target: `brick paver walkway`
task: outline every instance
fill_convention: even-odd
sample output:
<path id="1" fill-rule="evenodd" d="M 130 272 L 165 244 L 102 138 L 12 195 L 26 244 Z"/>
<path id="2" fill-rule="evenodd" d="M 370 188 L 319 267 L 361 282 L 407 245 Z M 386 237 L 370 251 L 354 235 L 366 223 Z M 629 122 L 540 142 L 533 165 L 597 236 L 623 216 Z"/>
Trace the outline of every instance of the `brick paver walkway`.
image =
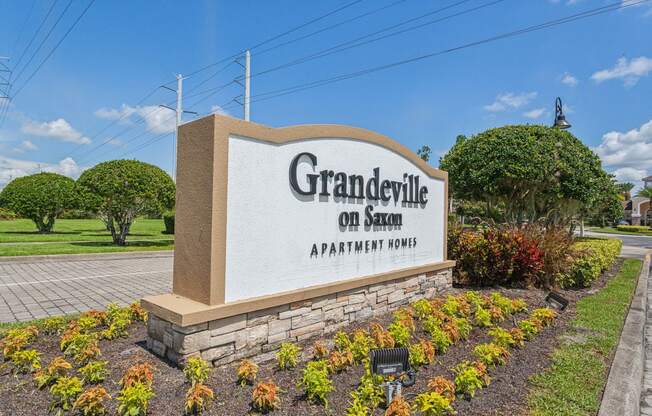
<path id="1" fill-rule="evenodd" d="M 130 257 L 120 258 L 116 256 L 104 259 L 75 259 L 68 256 L 60 256 L 60 258 L 27 262 L 20 260 L 0 263 L 0 322 L 14 322 L 84 311 L 90 309 L 102 309 L 109 303 L 128 304 L 146 295 L 170 292 L 172 280 L 172 254 L 163 256 L 147 257 Z"/>

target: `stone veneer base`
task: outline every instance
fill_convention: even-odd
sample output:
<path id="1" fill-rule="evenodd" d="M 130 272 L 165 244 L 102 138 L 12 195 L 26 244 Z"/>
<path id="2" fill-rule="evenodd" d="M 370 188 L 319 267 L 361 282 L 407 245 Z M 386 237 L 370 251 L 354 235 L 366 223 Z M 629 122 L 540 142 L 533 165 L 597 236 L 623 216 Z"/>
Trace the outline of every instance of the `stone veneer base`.
<path id="1" fill-rule="evenodd" d="M 189 357 L 198 355 L 215 366 L 226 364 L 247 357 L 253 357 L 260 362 L 274 358 L 274 352 L 282 342 L 293 342 L 334 332 L 354 322 L 382 315 L 421 298 L 432 298 L 452 287 L 452 271 L 450 268 L 397 279 L 310 299 L 188 326 L 178 326 L 149 312 L 147 347 L 157 355 L 182 366 Z"/>

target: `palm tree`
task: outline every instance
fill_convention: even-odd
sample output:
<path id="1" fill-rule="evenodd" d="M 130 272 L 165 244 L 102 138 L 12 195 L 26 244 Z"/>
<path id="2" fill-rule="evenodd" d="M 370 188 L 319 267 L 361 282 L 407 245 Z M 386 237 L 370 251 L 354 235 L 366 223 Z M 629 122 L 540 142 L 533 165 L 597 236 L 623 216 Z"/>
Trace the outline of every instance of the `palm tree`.
<path id="1" fill-rule="evenodd" d="M 647 198 L 649 199 L 649 205 L 648 212 L 651 207 L 652 209 L 652 188 L 648 187 L 644 187 L 644 188 L 638 191 L 637 196 Z M 645 220 L 646 224 L 647 222 L 647 217 Z"/>
<path id="2" fill-rule="evenodd" d="M 632 183 L 627 182 L 623 183 L 620 183 L 616 185 L 619 191 L 620 191 L 624 198 L 624 200 L 630 200 L 631 198 L 631 190 L 636 186 Z"/>

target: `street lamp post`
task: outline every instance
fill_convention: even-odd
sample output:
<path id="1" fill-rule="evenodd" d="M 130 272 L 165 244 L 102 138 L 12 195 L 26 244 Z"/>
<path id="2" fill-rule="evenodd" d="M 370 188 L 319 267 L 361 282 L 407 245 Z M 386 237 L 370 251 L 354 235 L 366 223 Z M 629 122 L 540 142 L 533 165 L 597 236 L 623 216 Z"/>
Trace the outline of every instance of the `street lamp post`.
<path id="1" fill-rule="evenodd" d="M 553 127 L 561 129 L 568 129 L 572 125 L 567 122 L 563 113 L 562 102 L 560 97 L 557 97 L 555 104 L 555 118 L 554 122 Z"/>

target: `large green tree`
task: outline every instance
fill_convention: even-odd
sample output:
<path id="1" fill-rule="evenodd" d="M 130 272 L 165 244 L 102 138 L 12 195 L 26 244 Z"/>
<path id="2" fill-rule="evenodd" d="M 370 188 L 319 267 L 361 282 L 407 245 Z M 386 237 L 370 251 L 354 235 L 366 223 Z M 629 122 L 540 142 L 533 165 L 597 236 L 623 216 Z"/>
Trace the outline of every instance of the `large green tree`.
<path id="1" fill-rule="evenodd" d="M 87 209 L 94 210 L 106 220 L 107 226 L 112 235 L 114 243 L 118 245 L 125 245 L 130 227 L 138 215 L 145 213 L 160 212 L 174 205 L 175 189 L 174 183 L 168 174 L 161 169 L 153 165 L 134 160 L 115 160 L 101 163 L 85 171 L 77 181 L 80 191 L 87 205 Z"/>
<path id="2" fill-rule="evenodd" d="M 57 217 L 66 209 L 77 207 L 77 202 L 74 179 L 55 173 L 39 173 L 33 175 L 25 176 L 13 180 L 0 192 L 0 205 L 11 210 L 20 216 L 34 221 L 39 232 L 44 233 L 51 232 Z"/>
<path id="3" fill-rule="evenodd" d="M 500 205 L 505 207 L 506 220 L 513 223 L 538 221 L 542 219 L 548 224 L 566 224 L 585 207 L 593 205 L 600 190 L 600 185 L 606 176 L 598 157 L 578 139 L 567 131 L 536 125 L 515 125 L 491 129 L 469 138 L 458 136 L 456 143 L 442 159 L 440 166 L 449 173 L 451 193 L 456 198 L 485 202 L 490 209 Z"/>

